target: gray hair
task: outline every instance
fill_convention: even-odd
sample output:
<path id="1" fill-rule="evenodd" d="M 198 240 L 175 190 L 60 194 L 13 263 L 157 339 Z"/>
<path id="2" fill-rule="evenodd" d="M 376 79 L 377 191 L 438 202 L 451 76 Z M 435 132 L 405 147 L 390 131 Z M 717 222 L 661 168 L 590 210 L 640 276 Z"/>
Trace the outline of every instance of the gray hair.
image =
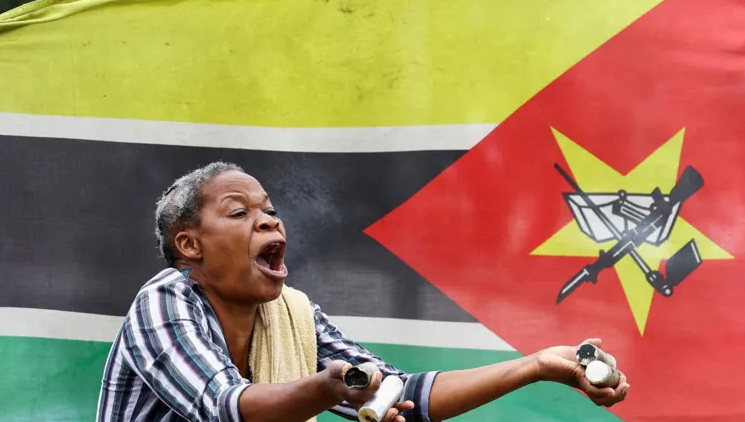
<path id="1" fill-rule="evenodd" d="M 156 222 L 155 233 L 157 241 L 157 246 L 161 255 L 171 267 L 177 258 L 174 240 L 177 230 L 187 227 L 195 227 L 199 225 L 199 212 L 203 203 L 202 187 L 216 176 L 226 171 L 234 170 L 243 172 L 242 168 L 234 164 L 217 161 L 192 171 L 180 177 L 164 192 L 156 204 L 155 218 Z"/>

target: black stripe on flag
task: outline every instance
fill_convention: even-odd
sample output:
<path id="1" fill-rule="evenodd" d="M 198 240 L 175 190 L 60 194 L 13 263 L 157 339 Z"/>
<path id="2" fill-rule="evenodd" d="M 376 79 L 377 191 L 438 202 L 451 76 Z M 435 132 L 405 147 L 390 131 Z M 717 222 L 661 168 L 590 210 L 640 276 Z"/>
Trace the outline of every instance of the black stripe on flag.
<path id="1" fill-rule="evenodd" d="M 138 288 L 165 265 L 157 256 L 153 231 L 153 215 L 156 198 L 182 173 L 219 159 L 239 164 L 262 183 L 288 228 L 288 284 L 304 291 L 329 314 L 455 321 L 474 321 L 472 317 L 361 230 L 399 205 L 462 155 L 464 151 L 393 152 L 381 153 L 312 153 L 264 151 L 0 136 L 0 306 L 41 308 L 124 316 Z"/>

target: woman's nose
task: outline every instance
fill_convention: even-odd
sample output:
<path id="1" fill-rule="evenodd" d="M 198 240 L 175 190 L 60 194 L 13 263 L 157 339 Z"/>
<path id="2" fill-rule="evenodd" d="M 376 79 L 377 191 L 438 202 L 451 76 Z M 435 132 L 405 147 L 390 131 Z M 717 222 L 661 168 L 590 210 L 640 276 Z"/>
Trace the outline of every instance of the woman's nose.
<path id="1" fill-rule="evenodd" d="M 258 231 L 268 231 L 277 230 L 281 221 L 278 218 L 262 213 L 260 217 L 256 219 L 255 224 L 255 229 Z"/>

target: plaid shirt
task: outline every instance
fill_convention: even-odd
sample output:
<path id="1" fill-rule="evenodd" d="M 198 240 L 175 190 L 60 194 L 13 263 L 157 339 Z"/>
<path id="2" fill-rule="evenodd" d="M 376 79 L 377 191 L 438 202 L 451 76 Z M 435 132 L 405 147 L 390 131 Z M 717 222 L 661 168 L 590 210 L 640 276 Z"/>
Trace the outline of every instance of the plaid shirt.
<path id="1" fill-rule="evenodd" d="M 243 378 L 230 360 L 230 354 L 217 317 L 198 285 L 184 273 L 168 267 L 145 284 L 136 297 L 113 344 L 106 363 L 98 404 L 97 421 L 204 421 L 241 422 L 237 401 L 243 390 L 251 385 L 251 380 Z M 342 359 L 355 365 L 365 362 L 374 362 L 385 376 L 399 376 L 406 385 L 402 400 L 412 400 L 417 408 L 405 414 L 408 422 L 428 422 L 428 398 L 437 372 L 406 374 L 383 361 L 355 342 L 346 338 L 328 319 L 317 304 L 311 303 L 314 313 L 317 338 L 317 370 L 322 372 L 331 360 Z M 345 402 L 329 410 L 349 420 L 357 420 L 356 411 Z"/>

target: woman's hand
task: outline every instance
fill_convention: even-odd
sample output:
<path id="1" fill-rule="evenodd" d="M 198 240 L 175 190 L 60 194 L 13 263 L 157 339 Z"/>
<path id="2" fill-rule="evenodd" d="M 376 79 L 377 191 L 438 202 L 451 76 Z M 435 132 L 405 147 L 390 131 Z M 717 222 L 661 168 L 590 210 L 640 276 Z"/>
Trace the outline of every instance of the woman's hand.
<path id="1" fill-rule="evenodd" d="M 411 400 L 399 403 L 398 403 L 392 408 L 388 412 L 385 417 L 383 422 L 405 422 L 405 418 L 399 413 L 413 409 L 415 405 Z"/>
<path id="2" fill-rule="evenodd" d="M 377 372 L 368 386 L 363 389 L 354 389 L 347 387 L 343 380 L 346 372 L 353 367 L 348 362 L 340 361 L 334 361 L 323 371 L 326 375 L 329 388 L 338 399 L 339 402 L 345 401 L 358 410 L 369 400 L 373 397 L 379 388 L 382 378 L 382 372 Z M 397 404 L 388 411 L 382 422 L 405 422 L 405 418 L 399 414 L 415 407 L 413 401 L 406 401 Z"/>
<path id="3" fill-rule="evenodd" d="M 540 380 L 558 382 L 583 391 L 595 404 L 609 407 L 625 399 L 628 390 L 630 386 L 622 373 L 618 385 L 614 388 L 599 388 L 589 383 L 585 376 L 585 368 L 578 363 L 575 354 L 578 346 L 555 346 L 543 350 L 535 354 L 536 363 L 538 367 L 538 375 Z M 584 342 L 588 342 L 602 349 L 602 339 L 589 339 Z"/>

